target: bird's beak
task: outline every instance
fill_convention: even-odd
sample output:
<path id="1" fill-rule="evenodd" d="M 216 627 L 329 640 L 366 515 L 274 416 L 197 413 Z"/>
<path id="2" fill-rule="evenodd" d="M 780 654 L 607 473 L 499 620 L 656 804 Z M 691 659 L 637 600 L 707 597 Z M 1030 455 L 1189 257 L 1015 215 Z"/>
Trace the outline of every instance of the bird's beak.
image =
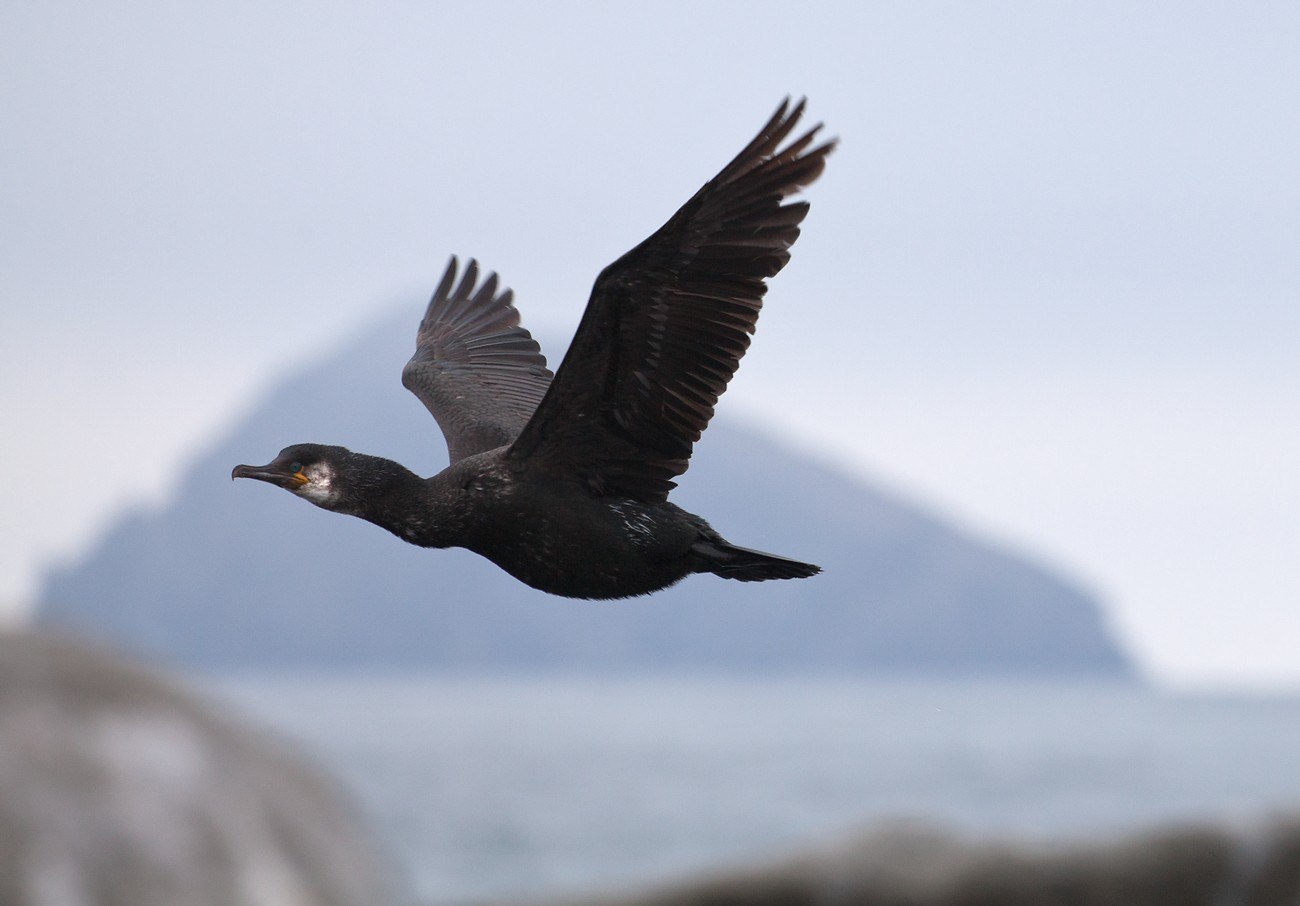
<path id="1" fill-rule="evenodd" d="M 294 489 L 308 482 L 308 478 L 300 472 L 291 473 L 273 462 L 264 466 L 237 465 L 231 472 L 232 480 L 238 478 L 249 478 L 267 482 L 288 489 Z"/>

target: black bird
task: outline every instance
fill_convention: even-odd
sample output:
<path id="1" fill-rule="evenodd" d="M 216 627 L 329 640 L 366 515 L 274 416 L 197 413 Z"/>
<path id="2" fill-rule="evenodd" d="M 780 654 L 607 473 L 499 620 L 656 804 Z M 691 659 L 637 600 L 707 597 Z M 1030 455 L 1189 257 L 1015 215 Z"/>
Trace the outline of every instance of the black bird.
<path id="1" fill-rule="evenodd" d="M 647 594 L 701 571 L 743 581 L 809 577 L 820 567 L 731 545 L 702 519 L 666 501 L 749 344 L 769 278 L 784 267 L 809 205 L 783 201 L 818 178 L 835 141 L 812 145 L 820 124 L 782 147 L 805 109 L 786 100 L 752 141 L 654 234 L 601 272 L 567 354 L 554 377 L 495 273 L 479 284 L 477 262 L 470 260 L 460 281 L 453 256 L 418 329 L 416 350 L 401 378 L 436 418 L 447 440 L 451 465 L 431 478 L 421 478 L 396 462 L 335 447 L 304 443 L 286 448 L 268 466 L 236 466 L 231 476 L 274 483 L 325 509 L 363 518 L 418 546 L 469 548 L 534 588 L 568 597 L 605 599 Z"/>

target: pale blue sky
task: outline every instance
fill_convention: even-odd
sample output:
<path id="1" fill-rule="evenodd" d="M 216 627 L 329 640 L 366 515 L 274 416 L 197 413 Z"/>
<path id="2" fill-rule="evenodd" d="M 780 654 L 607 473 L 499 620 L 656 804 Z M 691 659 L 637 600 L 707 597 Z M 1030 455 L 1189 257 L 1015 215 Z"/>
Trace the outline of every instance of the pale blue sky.
<path id="1" fill-rule="evenodd" d="M 185 492 L 181 464 L 274 377 L 398 305 L 417 312 L 450 252 L 477 256 L 515 288 L 527 322 L 545 328 L 575 324 L 595 272 L 658 225 L 745 142 L 785 93 L 802 94 L 843 143 L 811 197 L 814 206 L 791 266 L 775 283 L 752 351 L 723 404 L 998 539 L 1071 571 L 1105 598 L 1121 633 L 1156 676 L 1175 682 L 1300 683 L 1300 8 L 1293 4 L 1084 3 L 784 4 L 77 4 L 9 2 L 0 7 L 0 396 L 6 428 L 0 455 L 7 504 L 0 530 L 0 600 L 20 612 L 46 563 L 71 556 L 129 502 Z"/>

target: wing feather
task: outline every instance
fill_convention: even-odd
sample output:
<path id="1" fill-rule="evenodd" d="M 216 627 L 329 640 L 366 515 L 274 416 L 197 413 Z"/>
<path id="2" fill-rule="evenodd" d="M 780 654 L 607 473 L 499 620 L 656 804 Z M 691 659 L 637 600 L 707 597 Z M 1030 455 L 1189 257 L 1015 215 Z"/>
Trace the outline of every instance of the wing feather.
<path id="1" fill-rule="evenodd" d="M 422 401 L 444 431 L 451 461 L 511 443 L 530 418 L 549 386 L 551 375 L 539 346 L 522 324 L 510 289 L 498 293 L 498 276 L 492 272 L 478 286 L 478 263 L 471 258 L 457 284 L 458 260 L 453 256 L 436 288 L 418 330 L 416 351 L 403 370 L 402 383 Z"/>
<path id="2" fill-rule="evenodd" d="M 692 451 L 749 344 L 761 307 L 767 280 L 785 265 L 809 208 L 806 202 L 785 203 L 785 199 L 818 178 L 835 141 L 813 146 L 820 124 L 782 147 L 803 114 L 803 100 L 791 107 L 788 98 L 751 142 L 658 231 L 600 273 L 573 342 L 545 398 L 510 448 L 510 456 L 523 467 L 584 481 L 593 493 L 625 496 L 649 502 L 662 502 L 686 468 Z"/>

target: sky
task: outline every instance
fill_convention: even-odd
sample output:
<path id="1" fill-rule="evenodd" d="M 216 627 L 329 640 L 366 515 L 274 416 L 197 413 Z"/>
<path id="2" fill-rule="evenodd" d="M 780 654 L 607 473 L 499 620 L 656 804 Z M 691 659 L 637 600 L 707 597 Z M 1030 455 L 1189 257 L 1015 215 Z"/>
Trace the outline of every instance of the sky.
<path id="1" fill-rule="evenodd" d="M 573 328 L 598 270 L 651 232 L 749 139 L 785 95 L 802 96 L 841 144 L 809 198 L 813 206 L 791 264 L 773 283 L 754 344 L 722 404 L 825 459 L 1073 576 L 1104 600 L 1114 628 L 1153 679 L 1176 686 L 1300 686 L 1300 30 L 1300 7 L 1292 3 L 637 3 L 8 3 L 0 4 L 0 465 L 5 503 L 0 529 L 0 612 L 20 620 L 50 565 L 72 559 L 125 508 L 185 493 L 185 464 L 278 377 L 404 305 L 416 319 L 449 254 L 474 255 L 513 287 L 526 323 L 544 331 Z"/>

